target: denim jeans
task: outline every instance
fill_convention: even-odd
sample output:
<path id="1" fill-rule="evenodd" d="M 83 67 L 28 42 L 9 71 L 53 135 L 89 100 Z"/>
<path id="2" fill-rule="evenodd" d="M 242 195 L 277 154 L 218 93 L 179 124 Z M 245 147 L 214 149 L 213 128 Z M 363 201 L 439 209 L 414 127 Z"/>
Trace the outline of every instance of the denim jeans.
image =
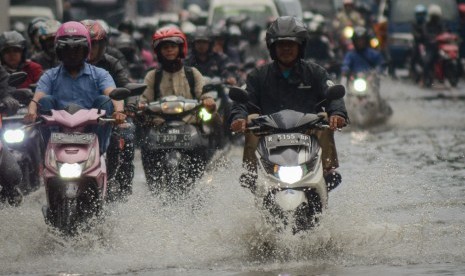
<path id="1" fill-rule="evenodd" d="M 105 153 L 108 147 L 112 128 L 111 124 L 105 124 L 103 125 L 96 125 L 91 128 L 92 132 L 97 133 L 100 149 L 100 154 Z M 66 107 L 60 104 L 54 96 L 45 96 L 39 100 L 40 108 L 40 113 L 51 110 L 62 110 Z M 100 108 L 105 111 L 106 116 L 110 116 L 113 112 L 113 106 L 112 102 L 108 96 L 102 95 L 95 99 L 93 103 L 91 108 Z M 54 127 L 43 127 L 42 130 L 42 134 L 45 142 L 48 143 L 52 132 L 58 131 L 58 128 Z"/>

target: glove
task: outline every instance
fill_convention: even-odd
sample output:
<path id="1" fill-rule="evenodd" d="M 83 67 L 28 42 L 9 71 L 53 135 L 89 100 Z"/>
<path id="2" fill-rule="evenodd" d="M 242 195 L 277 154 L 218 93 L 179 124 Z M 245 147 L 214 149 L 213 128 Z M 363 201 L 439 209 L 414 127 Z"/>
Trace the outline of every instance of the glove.
<path id="1" fill-rule="evenodd" d="M 1 101 L 5 106 L 6 110 L 5 111 L 8 115 L 12 115 L 16 113 L 20 107 L 20 105 L 18 101 L 12 97 L 10 96 L 5 96 Z"/>
<path id="2" fill-rule="evenodd" d="M 203 105 L 209 113 L 212 113 L 216 111 L 216 104 L 213 98 L 205 98 L 202 102 Z"/>
<path id="3" fill-rule="evenodd" d="M 240 133 L 245 131 L 246 125 L 246 120 L 244 119 L 236 119 L 238 120 L 234 120 L 231 124 L 231 129 L 233 132 L 237 132 Z"/>

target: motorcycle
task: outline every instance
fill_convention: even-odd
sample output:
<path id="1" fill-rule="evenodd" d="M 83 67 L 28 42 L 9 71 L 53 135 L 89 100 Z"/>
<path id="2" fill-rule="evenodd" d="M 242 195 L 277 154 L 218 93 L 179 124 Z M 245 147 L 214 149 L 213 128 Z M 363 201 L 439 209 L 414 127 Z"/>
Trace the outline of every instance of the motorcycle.
<path id="1" fill-rule="evenodd" d="M 107 192 L 107 176 L 105 158 L 105 154 L 100 155 L 99 142 L 96 134 L 86 130 L 89 125 L 112 123 L 114 119 L 105 118 L 105 112 L 99 108 L 85 109 L 72 103 L 63 110 L 51 110 L 41 114 L 39 122 L 43 125 L 49 127 L 54 126 L 59 128 L 59 132 L 52 132 L 45 151 L 44 174 L 44 181 L 47 200 L 47 205 L 43 206 L 42 210 L 46 223 L 66 235 L 74 235 L 94 217 L 100 218 L 102 213 L 104 203 Z M 117 88 L 109 95 L 112 100 L 122 100 L 132 95 L 130 91 L 124 88 Z"/>
<path id="2" fill-rule="evenodd" d="M 18 89 L 12 92 L 14 98 L 19 98 L 20 108 L 14 115 L 6 116 L 2 116 L 2 125 L 1 129 L 2 141 L 8 146 L 8 150 L 11 152 L 21 169 L 23 177 L 19 187 L 22 193 L 26 194 L 39 189 L 41 182 L 41 178 L 40 173 L 42 166 L 44 143 L 39 131 L 34 125 L 25 128 L 23 121 L 24 115 L 28 112 L 27 107 L 34 94 L 28 89 Z M 9 86 L 15 86 L 16 81 L 27 77 L 27 74 L 23 72 L 12 73 L 12 75 L 9 80 Z M 19 97 L 14 97 L 16 93 L 20 93 Z"/>
<path id="3" fill-rule="evenodd" d="M 438 48 L 438 57 L 434 65 L 434 71 L 433 76 L 430 76 L 431 80 L 428 82 L 432 83 L 432 78 L 437 79 L 441 84 L 447 79 L 452 87 L 456 87 L 458 83 L 460 76 L 460 65 L 461 67 L 459 52 L 459 37 L 455 34 L 449 32 L 445 32 L 436 36 L 435 40 Z M 420 45 L 420 53 L 424 61 L 427 56 L 426 49 L 424 45 Z"/>
<path id="4" fill-rule="evenodd" d="M 187 193 L 192 187 L 195 180 L 201 177 L 207 164 L 219 149 L 221 143 L 213 128 L 223 128 L 212 124 L 215 115 L 208 112 L 198 100 L 173 95 L 148 103 L 139 113 L 139 119 L 144 139 L 141 143 L 141 157 L 147 183 L 153 194 L 159 194 L 164 193 L 175 198 Z"/>
<path id="5" fill-rule="evenodd" d="M 322 114 L 303 113 L 291 110 L 283 110 L 272 114 L 259 116 L 251 119 L 251 122 L 247 124 L 247 131 L 251 132 L 259 138 L 256 154 L 258 161 L 258 176 L 255 193 L 267 213 L 266 219 L 279 230 L 281 224 L 285 227 L 291 227 L 293 233 L 310 229 L 315 226 L 318 221 L 318 216 L 328 206 L 328 186 L 324 177 L 321 156 L 322 152 L 317 139 L 312 130 L 328 128 L 326 116 Z M 239 88 L 231 88 L 230 96 L 234 101 L 244 104 L 249 105 L 247 92 Z M 338 99 L 344 97 L 345 91 L 343 85 L 336 85 L 328 89 L 327 99 Z M 260 109 L 252 106 L 253 109 Z"/>
<path id="6" fill-rule="evenodd" d="M 351 123 L 353 125 L 361 127 L 366 127 L 384 123 L 392 116 L 393 110 L 386 100 L 381 97 L 380 92 L 380 80 L 378 74 L 375 72 L 366 72 L 364 73 L 358 73 L 350 77 L 347 81 L 348 92 L 346 95 L 345 100 L 346 106 Z"/>

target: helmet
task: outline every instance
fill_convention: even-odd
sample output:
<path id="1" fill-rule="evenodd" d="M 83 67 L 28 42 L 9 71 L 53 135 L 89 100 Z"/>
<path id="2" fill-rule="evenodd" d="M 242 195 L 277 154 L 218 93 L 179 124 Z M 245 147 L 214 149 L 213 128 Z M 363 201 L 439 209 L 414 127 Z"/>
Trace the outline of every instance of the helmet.
<path id="1" fill-rule="evenodd" d="M 33 41 L 35 36 L 37 35 L 40 25 L 44 25 L 44 22 L 48 19 L 44 17 L 36 17 L 29 22 L 28 26 L 27 33 L 29 37 L 30 41 Z"/>
<path id="2" fill-rule="evenodd" d="M 81 46 L 85 47 L 86 52 L 85 56 L 86 58 L 90 51 L 91 43 L 89 32 L 83 24 L 79 22 L 73 21 L 68 21 L 70 22 L 63 23 L 57 31 L 55 38 L 55 49 L 58 57 L 61 61 L 63 59 L 62 52 L 66 47 L 74 47 Z"/>
<path id="3" fill-rule="evenodd" d="M 16 31 L 5 31 L 7 32 L 3 32 L 0 36 L 0 53 L 2 53 L 5 49 L 13 47 L 18 48 L 22 50 L 22 56 L 21 58 L 23 62 L 26 58 L 27 45 L 26 40 L 23 35 Z"/>
<path id="4" fill-rule="evenodd" d="M 59 21 L 51 19 L 47 19 L 49 20 L 44 21 L 42 25 L 41 23 L 38 28 L 38 32 L 37 34 L 39 35 L 40 39 L 45 39 L 50 37 L 54 37 L 56 34 L 61 25 L 61 24 Z"/>
<path id="5" fill-rule="evenodd" d="M 211 36 L 211 34 L 208 27 L 206 26 L 197 26 L 195 31 L 192 37 L 192 40 L 193 42 L 198 41 L 207 41 L 211 42 L 212 41 Z"/>
<path id="6" fill-rule="evenodd" d="M 20 50 L 25 50 L 26 48 L 26 41 L 24 37 L 19 32 L 15 31 L 5 31 L 7 32 L 3 32 L 0 36 L 0 52 L 7 48 L 14 47 L 22 49 Z"/>
<path id="7" fill-rule="evenodd" d="M 188 49 L 187 43 L 187 39 L 184 33 L 178 28 L 174 26 L 168 26 L 160 29 L 155 32 L 152 37 L 153 47 L 155 53 L 159 56 L 159 47 L 161 43 L 167 41 L 175 43 L 179 45 L 180 49 L 180 57 L 184 59 L 187 55 Z"/>
<path id="8" fill-rule="evenodd" d="M 118 25 L 118 30 L 121 32 L 126 32 L 130 34 L 132 34 L 133 33 L 135 28 L 134 23 L 130 20 L 126 20 L 122 22 Z"/>
<path id="9" fill-rule="evenodd" d="M 252 20 L 246 20 L 242 25 L 242 32 L 246 35 L 256 35 L 260 34 L 261 30 L 262 30 L 261 26 L 254 21 Z"/>
<path id="10" fill-rule="evenodd" d="M 428 14 L 429 18 L 434 17 L 441 17 L 442 15 L 442 11 L 441 7 L 435 4 L 431 4 L 428 8 Z"/>
<path id="11" fill-rule="evenodd" d="M 427 10 L 426 6 L 422 4 L 419 4 L 415 6 L 415 8 L 414 12 L 416 21 L 421 23 L 422 22 L 425 20 L 427 14 Z"/>
<path id="12" fill-rule="evenodd" d="M 128 62 L 132 62 L 134 61 L 137 50 L 137 45 L 135 39 L 130 35 L 126 33 L 122 32 L 115 40 L 113 43 L 113 46 L 123 53 L 123 54 Z"/>
<path id="13" fill-rule="evenodd" d="M 107 33 L 103 26 L 97 21 L 95 20 L 86 19 L 88 20 L 82 20 L 81 23 L 86 27 L 89 32 L 90 37 L 92 41 L 96 41 L 105 40 L 107 39 Z"/>
<path id="14" fill-rule="evenodd" d="M 287 16 L 282 16 L 273 21 L 267 31 L 265 39 L 271 57 L 274 61 L 276 58 L 275 47 L 273 47 L 275 43 L 280 40 L 288 40 L 297 42 L 299 45 L 299 54 L 302 59 L 304 52 L 305 47 L 308 37 L 308 31 L 303 22 L 295 17 Z"/>

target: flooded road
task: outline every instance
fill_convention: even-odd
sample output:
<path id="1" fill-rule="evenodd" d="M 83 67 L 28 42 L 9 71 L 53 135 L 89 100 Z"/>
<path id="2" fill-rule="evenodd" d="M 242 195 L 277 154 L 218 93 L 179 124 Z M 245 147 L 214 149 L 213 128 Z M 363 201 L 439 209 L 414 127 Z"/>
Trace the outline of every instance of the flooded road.
<path id="1" fill-rule="evenodd" d="M 386 79 L 382 82 L 382 93 L 393 107 L 394 115 L 386 125 L 368 130 L 348 128 L 336 134 L 343 184 L 330 193 L 329 208 L 324 214 L 320 226 L 310 232 L 296 235 L 274 233 L 262 222 L 260 211 L 255 207 L 252 195 L 238 185 L 241 151 L 238 147 L 231 150 L 226 166 L 207 174 L 198 184 L 190 199 L 171 205 L 163 205 L 148 194 L 139 158 L 134 186 L 134 193 L 126 203 L 107 205 L 108 216 L 104 222 L 95 229 L 72 240 L 64 240 L 47 229 L 40 210 L 46 198 L 43 188 L 27 197 L 20 208 L 0 208 L 0 275 L 99 275 L 106 274 L 129 275 L 179 275 L 260 276 L 277 275 L 454 275 L 465 275 L 465 118 L 464 84 L 460 82 L 458 90 L 424 90 L 405 82 Z"/>

